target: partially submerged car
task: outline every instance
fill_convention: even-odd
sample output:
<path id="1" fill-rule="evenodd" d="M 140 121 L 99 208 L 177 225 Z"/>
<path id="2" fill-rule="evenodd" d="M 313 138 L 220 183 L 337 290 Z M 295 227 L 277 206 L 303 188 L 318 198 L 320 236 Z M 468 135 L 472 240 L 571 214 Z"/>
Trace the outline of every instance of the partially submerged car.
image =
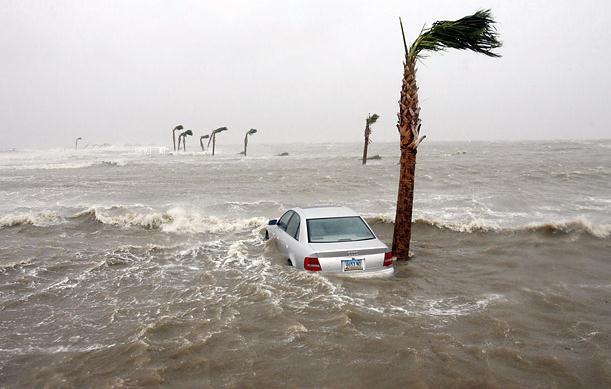
<path id="1" fill-rule="evenodd" d="M 266 238 L 271 238 L 275 240 L 280 251 L 287 256 L 291 264 L 297 268 L 310 271 L 347 275 L 390 275 L 394 273 L 392 253 L 384 243 L 378 239 L 364 219 L 354 211 L 346 207 L 311 207 L 309 208 L 293 208 L 287 211 L 278 219 L 269 220 L 266 230 Z"/>

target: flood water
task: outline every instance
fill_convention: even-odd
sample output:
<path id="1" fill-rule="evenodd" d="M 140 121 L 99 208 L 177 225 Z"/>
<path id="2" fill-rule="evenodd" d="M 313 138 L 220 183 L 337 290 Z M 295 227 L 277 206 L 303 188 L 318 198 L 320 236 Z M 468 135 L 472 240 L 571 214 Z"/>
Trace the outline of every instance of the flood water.
<path id="1" fill-rule="evenodd" d="M 259 145 L 252 141 L 247 158 L 237 155 L 238 146 L 220 146 L 216 156 L 194 152 L 177 155 L 135 152 L 133 148 L 119 147 L 75 151 L 55 150 L 23 150 L 0 152 L 0 387 L 142 386 L 187 387 L 217 386 L 292 387 L 611 387 L 611 141 L 494 143 L 423 143 L 418 154 L 411 261 L 395 264 L 396 275 L 389 279 L 351 279 L 325 276 L 294 270 L 262 232 L 267 219 L 279 217 L 287 207 L 320 204 L 347 205 L 366 217 L 381 239 L 390 245 L 398 176 L 398 145 L 373 143 L 369 155 L 380 154 L 382 159 L 360 166 L 359 144 Z"/>

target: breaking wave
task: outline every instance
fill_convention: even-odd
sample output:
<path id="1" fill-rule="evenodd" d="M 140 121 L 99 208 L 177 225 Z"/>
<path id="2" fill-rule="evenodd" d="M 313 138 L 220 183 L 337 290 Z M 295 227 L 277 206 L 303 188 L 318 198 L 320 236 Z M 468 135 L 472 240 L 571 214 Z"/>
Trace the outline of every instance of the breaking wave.
<path id="1" fill-rule="evenodd" d="M 414 219 L 414 226 L 430 227 L 464 233 L 510 232 L 514 233 L 521 232 L 531 232 L 549 234 L 587 234 L 597 238 L 608 238 L 611 234 L 611 224 L 596 224 L 589 221 L 583 217 L 579 217 L 571 220 L 554 222 L 532 223 L 522 226 L 504 228 L 490 222 L 479 220 L 473 220 L 466 222 L 449 222 L 420 218 Z M 367 218 L 368 222 L 373 225 L 378 224 L 394 224 L 394 219 L 388 216 L 382 215 Z"/>
<path id="2" fill-rule="evenodd" d="M 187 211 L 178 207 L 172 208 L 163 212 L 143 212 L 127 211 L 126 213 L 124 208 L 118 208 L 114 207 L 109 209 L 91 208 L 85 210 L 74 215 L 75 218 L 87 217 L 98 222 L 123 228 L 136 227 L 167 232 L 196 233 L 204 233 L 209 232 L 213 233 L 228 232 L 248 228 L 257 229 L 264 225 L 266 219 L 262 217 L 258 217 L 246 219 L 237 219 L 229 220 L 211 216 L 204 216 L 196 212 Z"/>
<path id="3" fill-rule="evenodd" d="M 611 234 L 611 224 L 595 224 L 590 222 L 584 218 L 579 218 L 570 221 L 558 223 L 554 223 L 532 224 L 527 227 L 528 230 L 533 232 L 550 233 L 586 233 L 599 238 L 608 238 Z"/>
<path id="4" fill-rule="evenodd" d="M 209 216 L 179 207 L 175 207 L 162 211 L 155 211 L 145 207 L 135 209 L 123 206 L 99 207 L 95 206 L 87 208 L 75 214 L 71 212 L 69 215 L 53 210 L 32 211 L 18 212 L 0 215 L 0 228 L 5 228 L 28 225 L 43 227 L 51 226 L 75 220 L 82 219 L 122 228 L 138 228 L 177 233 L 218 233 L 249 229 L 261 229 L 267 221 L 266 217 L 238 218 Z M 417 228 L 429 227 L 463 233 L 521 233 L 519 232 L 546 234 L 585 234 L 598 238 L 608 238 L 611 234 L 611 224 L 599 224 L 591 222 L 583 216 L 569 220 L 534 223 L 513 227 L 502 227 L 490 221 L 476 219 L 463 222 L 453 222 L 424 218 L 416 218 L 413 225 Z M 392 217 L 385 215 L 376 215 L 365 218 L 372 225 L 391 225 L 395 222 Z"/>
<path id="5" fill-rule="evenodd" d="M 3 165 L 0 169 L 21 170 L 50 170 L 73 169 L 78 169 L 96 167 L 125 167 L 128 163 L 126 160 L 121 159 L 117 160 L 104 160 L 80 162 L 62 162 L 39 164 L 29 164 L 25 163 L 17 165 Z"/>
<path id="6" fill-rule="evenodd" d="M 12 213 L 0 216 L 0 228 L 7 227 L 12 227 L 24 225 L 30 225 L 42 227 L 60 223 L 62 219 L 57 212 L 51 211 L 43 211 L 39 212 L 26 212 Z"/>

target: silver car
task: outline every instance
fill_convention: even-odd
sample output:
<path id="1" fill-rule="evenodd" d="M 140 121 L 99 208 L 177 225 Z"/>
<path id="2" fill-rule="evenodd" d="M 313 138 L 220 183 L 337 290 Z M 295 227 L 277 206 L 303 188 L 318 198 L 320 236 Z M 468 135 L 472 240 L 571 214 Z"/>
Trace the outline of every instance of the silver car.
<path id="1" fill-rule="evenodd" d="M 363 218 L 354 211 L 345 207 L 313 207 L 309 208 L 294 208 L 287 211 L 278 219 L 269 220 L 266 230 L 266 237 L 275 240 L 280 251 L 287 256 L 290 264 L 297 268 L 309 271 L 329 273 L 340 275 L 378 275 L 389 276 L 394 273 L 392 253 L 384 243 L 379 240 Z"/>

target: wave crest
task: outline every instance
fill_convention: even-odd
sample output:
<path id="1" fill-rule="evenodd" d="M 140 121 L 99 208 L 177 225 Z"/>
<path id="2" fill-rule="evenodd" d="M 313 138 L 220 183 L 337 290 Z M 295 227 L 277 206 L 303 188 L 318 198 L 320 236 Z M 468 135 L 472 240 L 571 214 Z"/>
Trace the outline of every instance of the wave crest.
<path id="1" fill-rule="evenodd" d="M 7 227 L 12 227 L 24 225 L 32 225 L 41 227 L 56 224 L 62 220 L 59 214 L 53 211 L 48 211 L 34 212 L 30 211 L 30 212 L 13 213 L 0 216 L 0 228 Z"/>
<path id="2" fill-rule="evenodd" d="M 513 232 L 529 232 L 551 234 L 587 234 L 597 238 L 608 238 L 611 234 L 611 224 L 600 224 L 592 223 L 583 217 L 579 217 L 566 221 L 535 223 L 531 223 L 524 226 L 503 228 L 494 223 L 476 219 L 466 222 L 448 222 L 422 218 L 418 218 L 414 220 L 413 224 L 417 226 L 430 227 L 464 233 Z M 385 215 L 376 215 L 366 219 L 371 224 L 394 224 L 394 219 Z"/>
<path id="3" fill-rule="evenodd" d="M 568 234 L 575 233 L 586 233 L 599 238 L 608 238 L 611 234 L 611 224 L 595 224 L 590 222 L 584 218 L 579 218 L 564 222 L 554 223 L 531 224 L 526 227 L 528 231 L 544 233 L 550 233 L 554 234 L 559 233 L 564 233 Z"/>
<path id="4" fill-rule="evenodd" d="M 89 217 L 98 222 L 123 228 L 137 227 L 154 230 L 160 230 L 166 232 L 189 233 L 214 233 L 229 232 L 246 228 L 256 229 L 264 225 L 266 219 L 262 217 L 258 217 L 247 219 L 236 219 L 228 220 L 210 216 L 204 216 L 196 212 L 189 212 L 179 207 L 175 207 L 163 212 L 133 212 L 122 209 L 118 213 L 116 208 L 105 209 L 97 208 L 90 208 L 75 215 L 75 217 Z"/>

